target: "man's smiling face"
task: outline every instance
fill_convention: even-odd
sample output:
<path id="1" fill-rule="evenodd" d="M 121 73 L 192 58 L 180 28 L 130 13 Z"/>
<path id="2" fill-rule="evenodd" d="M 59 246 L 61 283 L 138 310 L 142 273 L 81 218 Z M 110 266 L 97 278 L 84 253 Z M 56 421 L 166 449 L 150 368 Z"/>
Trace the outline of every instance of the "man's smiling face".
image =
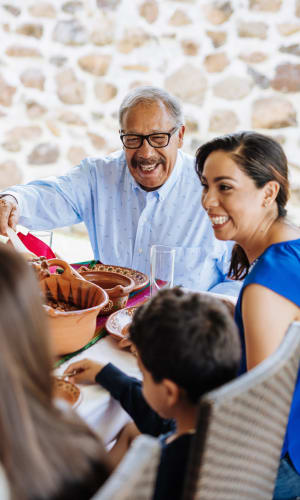
<path id="1" fill-rule="evenodd" d="M 145 138 L 142 147 L 135 149 L 124 149 L 128 167 L 132 175 L 138 184 L 146 191 L 152 191 L 163 185 L 170 176 L 176 162 L 178 148 L 182 147 L 184 131 L 184 126 L 181 126 L 170 138 L 168 146 L 161 148 L 153 148 Z M 146 135 L 159 132 L 170 132 L 175 126 L 175 122 L 162 102 L 158 101 L 149 104 L 143 103 L 138 104 L 126 112 L 123 119 L 122 130 L 122 134 L 139 134 Z"/>

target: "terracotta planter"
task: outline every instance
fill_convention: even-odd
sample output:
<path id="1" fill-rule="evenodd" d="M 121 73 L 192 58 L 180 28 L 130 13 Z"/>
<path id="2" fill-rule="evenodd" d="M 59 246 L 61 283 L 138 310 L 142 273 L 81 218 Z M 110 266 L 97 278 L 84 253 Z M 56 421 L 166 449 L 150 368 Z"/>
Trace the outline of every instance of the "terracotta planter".
<path id="1" fill-rule="evenodd" d="M 89 271 L 83 271 L 79 274 L 87 280 L 103 288 L 108 294 L 110 300 L 108 304 L 102 309 L 101 314 L 109 314 L 117 310 L 125 307 L 127 303 L 130 292 L 134 289 L 135 283 L 133 279 L 118 273 L 103 271 L 95 271 L 91 270 Z"/>
<path id="2" fill-rule="evenodd" d="M 40 285 L 46 297 L 72 304 L 79 307 L 77 310 L 69 311 L 60 311 L 46 305 L 44 306 L 47 312 L 50 324 L 50 331 L 52 342 L 52 347 L 55 355 L 57 356 L 73 352 L 81 348 L 91 340 L 95 332 L 97 316 L 101 310 L 108 302 L 108 294 L 102 288 L 79 277 L 74 276 L 72 268 L 64 261 L 57 259 L 49 259 L 49 266 L 56 266 L 64 268 L 64 274 L 53 274 L 49 277 L 45 278 L 40 281 Z"/>

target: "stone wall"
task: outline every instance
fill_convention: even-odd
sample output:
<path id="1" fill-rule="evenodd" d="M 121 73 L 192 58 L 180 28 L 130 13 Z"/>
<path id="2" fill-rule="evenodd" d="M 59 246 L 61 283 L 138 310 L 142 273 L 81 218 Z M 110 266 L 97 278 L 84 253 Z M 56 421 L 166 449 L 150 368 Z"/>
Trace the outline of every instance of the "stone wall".
<path id="1" fill-rule="evenodd" d="M 118 133 L 117 110 L 122 98 L 129 89 L 142 84 L 152 84 L 164 87 L 183 101 L 187 128 L 184 149 L 193 154 L 199 145 L 215 135 L 243 129 L 254 129 L 277 138 L 284 146 L 291 166 L 292 195 L 289 207 L 291 217 L 300 224 L 300 154 L 300 136 L 298 126 L 300 107 L 300 0 L 98 0 L 66 1 L 2 0 L 0 8 L 0 36 L 1 42 L 0 67 L 0 190 L 12 184 L 50 175 L 62 174 L 86 156 L 102 155 L 120 148 Z"/>

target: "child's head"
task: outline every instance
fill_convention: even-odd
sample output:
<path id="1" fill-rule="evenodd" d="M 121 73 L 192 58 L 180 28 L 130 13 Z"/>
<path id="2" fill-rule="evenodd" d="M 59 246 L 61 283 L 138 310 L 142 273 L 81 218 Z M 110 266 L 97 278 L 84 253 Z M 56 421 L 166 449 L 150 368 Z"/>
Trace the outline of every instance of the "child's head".
<path id="1" fill-rule="evenodd" d="M 152 379 L 152 383 L 159 385 L 163 380 L 168 380 L 177 385 L 191 404 L 196 404 L 199 397 L 205 393 L 229 381 L 235 377 L 239 366 L 241 353 L 239 337 L 235 323 L 226 306 L 218 299 L 208 294 L 186 293 L 178 288 L 161 291 L 150 301 L 138 309 L 134 316 L 130 329 L 130 337 L 137 349 L 144 373 L 144 394 L 150 405 L 161 414 L 159 401 L 153 401 L 153 397 L 159 397 L 158 393 L 156 395 L 147 394 L 147 378 Z"/>

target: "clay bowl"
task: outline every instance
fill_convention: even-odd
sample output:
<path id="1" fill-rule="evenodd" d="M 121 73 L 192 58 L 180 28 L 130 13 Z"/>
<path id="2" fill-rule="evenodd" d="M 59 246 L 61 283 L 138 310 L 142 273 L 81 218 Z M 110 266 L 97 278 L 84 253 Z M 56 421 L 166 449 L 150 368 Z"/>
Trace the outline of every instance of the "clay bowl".
<path id="1" fill-rule="evenodd" d="M 131 278 L 115 272 L 99 271 L 87 270 L 89 271 L 81 271 L 80 274 L 86 280 L 99 286 L 105 290 L 109 297 L 109 303 L 101 310 L 101 314 L 109 314 L 125 307 L 127 303 L 129 295 L 135 286 L 135 281 Z"/>
<path id="2" fill-rule="evenodd" d="M 81 399 L 81 393 L 79 387 L 67 380 L 65 380 L 59 377 L 54 377 L 53 388 L 54 398 L 58 399 L 62 399 L 72 406 L 73 408 L 77 407 L 80 403 Z"/>
<path id="3" fill-rule="evenodd" d="M 101 310 L 108 302 L 108 294 L 102 288 L 79 277 L 74 276 L 74 272 L 70 266 L 64 261 L 57 259 L 49 259 L 49 266 L 58 266 L 64 269 L 63 274 L 53 274 L 49 277 L 46 277 L 40 281 L 40 286 L 45 295 L 48 300 L 60 301 L 69 305 L 71 304 L 77 309 L 68 311 L 55 309 L 47 305 L 44 306 L 49 318 L 50 330 L 53 351 L 56 356 L 74 352 L 86 345 L 92 338 L 95 332 L 97 316 Z"/>

